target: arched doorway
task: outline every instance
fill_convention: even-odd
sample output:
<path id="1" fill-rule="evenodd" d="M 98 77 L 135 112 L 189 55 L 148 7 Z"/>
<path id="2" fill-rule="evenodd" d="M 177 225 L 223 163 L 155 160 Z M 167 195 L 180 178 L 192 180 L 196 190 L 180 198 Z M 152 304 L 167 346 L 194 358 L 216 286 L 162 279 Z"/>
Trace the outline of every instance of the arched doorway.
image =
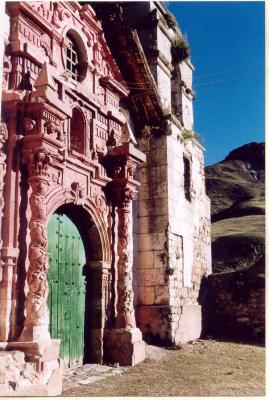
<path id="1" fill-rule="evenodd" d="M 48 227 L 48 237 L 49 269 L 48 276 L 49 288 L 48 305 L 50 313 L 50 333 L 52 338 L 61 338 L 60 357 L 64 362 L 66 368 L 76 364 L 82 364 L 84 356 L 84 343 L 85 309 L 86 283 L 85 279 L 84 270 L 86 262 L 86 253 L 81 235 L 77 227 L 67 214 L 60 211 L 56 211 L 49 220 Z"/>
<path id="2" fill-rule="evenodd" d="M 62 342 L 59 356 L 65 360 L 65 366 L 86 363 L 103 363 L 103 341 L 104 327 L 110 311 L 109 304 L 111 293 L 110 283 L 111 279 L 111 257 L 108 239 L 105 235 L 102 223 L 92 206 L 87 204 L 81 205 L 76 205 L 72 203 L 68 203 L 55 208 L 51 207 L 51 211 L 55 210 L 48 222 L 48 236 L 49 270 L 48 274 L 49 292 L 48 303 L 50 314 L 50 332 L 52 338 L 60 338 Z M 72 260 L 69 275 L 72 279 L 75 273 L 81 292 L 71 304 L 78 304 L 72 308 L 71 322 L 68 318 L 68 311 L 64 311 L 76 290 L 76 284 L 74 280 L 65 280 L 64 270 Z M 69 325 L 73 323 L 75 313 L 80 313 L 80 321 L 84 323 L 79 328 L 75 327 L 70 330 Z M 73 239 L 77 244 L 79 256 L 74 252 L 68 256 Z M 76 331 L 76 356 L 74 356 L 75 349 L 67 350 L 73 346 Z M 58 255 L 65 252 L 64 257 Z M 59 221 L 65 221 L 61 225 Z M 60 248 L 65 249 L 60 252 Z M 62 305 L 63 300 L 66 304 Z"/>

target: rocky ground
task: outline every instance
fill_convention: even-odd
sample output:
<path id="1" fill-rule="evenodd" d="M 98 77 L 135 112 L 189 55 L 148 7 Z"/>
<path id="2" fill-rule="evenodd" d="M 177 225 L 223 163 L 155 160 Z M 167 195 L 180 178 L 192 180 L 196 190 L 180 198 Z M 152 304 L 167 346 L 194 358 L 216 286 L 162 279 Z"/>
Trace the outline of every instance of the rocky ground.
<path id="1" fill-rule="evenodd" d="M 265 395 L 265 351 L 264 347 L 239 343 L 224 342 L 211 340 L 198 340 L 176 349 L 169 349 L 147 346 L 147 360 L 132 368 L 114 367 L 91 365 L 65 371 L 63 396 L 163 396 L 260 396 Z"/>
<path id="2" fill-rule="evenodd" d="M 230 271 L 252 267 L 260 260 L 265 250 L 265 143 L 250 143 L 232 151 L 224 160 L 214 165 L 206 167 L 206 181 L 207 193 L 211 200 L 212 238 L 212 259 L 213 273 Z"/>

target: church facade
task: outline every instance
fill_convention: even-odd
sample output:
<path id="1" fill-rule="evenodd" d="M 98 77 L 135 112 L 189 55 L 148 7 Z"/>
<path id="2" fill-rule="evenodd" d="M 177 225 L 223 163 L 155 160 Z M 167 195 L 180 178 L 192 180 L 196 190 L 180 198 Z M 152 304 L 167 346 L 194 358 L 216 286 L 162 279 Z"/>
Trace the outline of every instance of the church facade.
<path id="1" fill-rule="evenodd" d="M 166 8 L 160 2 L 93 3 L 85 2 L 7 2 L 3 17 L 2 52 L 2 99 L 0 145 L 0 220 L 1 242 L 0 303 L 0 356 L 6 372 L 0 372 L 0 393 L 7 395 L 56 395 L 61 393 L 62 369 L 84 363 L 118 363 L 122 365 L 134 365 L 145 359 L 145 341 L 162 344 L 179 344 L 198 338 L 201 332 L 201 307 L 198 300 L 201 278 L 211 272 L 210 239 L 210 204 L 205 192 L 203 148 L 197 141 L 193 129 L 193 113 L 192 66 L 185 43 L 185 57 L 175 58 L 182 35 Z M 11 384 L 15 370 L 21 371 L 21 381 L 15 387 Z"/>

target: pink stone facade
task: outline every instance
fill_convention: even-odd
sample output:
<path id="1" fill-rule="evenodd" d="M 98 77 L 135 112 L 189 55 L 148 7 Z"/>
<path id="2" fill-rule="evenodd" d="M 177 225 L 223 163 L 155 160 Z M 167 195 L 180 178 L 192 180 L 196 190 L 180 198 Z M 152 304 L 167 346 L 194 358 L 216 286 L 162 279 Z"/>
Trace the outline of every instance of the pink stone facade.
<path id="1" fill-rule="evenodd" d="M 164 68 L 154 72 L 142 40 L 130 30 L 126 34 L 126 43 L 132 42 L 139 65 L 130 63 L 128 68 L 110 43 L 107 21 L 103 21 L 96 6 L 77 2 L 7 2 L 3 15 L 6 22 L 3 42 L 2 105 L 0 135 L 0 217 L 1 242 L 0 291 L 0 354 L 4 363 L 13 363 L 15 369 L 29 369 L 34 377 L 12 391 L 11 374 L 0 374 L 0 395 L 57 395 L 61 393 L 62 371 L 63 366 L 59 354 L 61 340 L 50 335 L 50 321 L 47 301 L 49 293 L 48 221 L 60 207 L 74 217 L 78 230 L 86 229 L 85 249 L 87 255 L 86 264 L 90 278 L 89 298 L 91 321 L 85 336 L 89 350 L 88 362 L 133 365 L 145 359 L 145 339 L 174 343 L 184 342 L 199 337 L 201 330 L 201 311 L 198 302 L 201 277 L 210 273 L 210 241 L 209 202 L 205 194 L 203 148 L 192 139 L 185 140 L 182 132 L 192 124 L 192 96 L 186 94 L 184 85 L 180 87 L 180 95 L 188 105 L 188 113 L 180 119 L 165 115 L 162 102 L 167 94 L 158 81 L 164 72 Z M 148 79 L 153 88 L 151 96 L 144 101 L 135 95 L 126 75 L 129 67 L 137 74 L 133 79 Z M 163 115 L 162 132 L 154 136 L 150 120 Z M 165 11 L 151 2 L 147 2 L 158 16 Z M 186 200 L 184 189 L 190 177 L 190 199 Z M 124 49 L 123 35 L 119 32 L 118 47 Z M 184 157 L 190 161 L 190 171 L 184 171 Z M 188 75 L 192 72 L 192 64 L 183 62 Z M 72 61 L 69 50 L 75 48 L 76 61 Z M 173 68 L 171 61 L 165 74 L 169 77 Z M 109 10 L 100 14 L 109 16 Z"/>

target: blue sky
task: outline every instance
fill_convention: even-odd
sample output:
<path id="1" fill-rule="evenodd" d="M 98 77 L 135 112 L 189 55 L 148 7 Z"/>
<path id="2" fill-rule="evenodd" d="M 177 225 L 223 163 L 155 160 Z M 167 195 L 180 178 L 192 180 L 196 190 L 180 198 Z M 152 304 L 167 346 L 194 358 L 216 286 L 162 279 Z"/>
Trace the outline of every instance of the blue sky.
<path id="1" fill-rule="evenodd" d="M 235 148 L 253 141 L 259 142 L 264 141 L 265 121 L 265 51 L 264 2 L 165 2 L 169 9 L 176 17 L 182 32 L 187 35 L 191 48 L 191 60 L 195 67 L 193 87 L 196 93 L 196 98 L 194 102 L 194 129 L 204 137 L 206 150 L 205 157 L 206 166 L 223 160 L 228 153 Z"/>

